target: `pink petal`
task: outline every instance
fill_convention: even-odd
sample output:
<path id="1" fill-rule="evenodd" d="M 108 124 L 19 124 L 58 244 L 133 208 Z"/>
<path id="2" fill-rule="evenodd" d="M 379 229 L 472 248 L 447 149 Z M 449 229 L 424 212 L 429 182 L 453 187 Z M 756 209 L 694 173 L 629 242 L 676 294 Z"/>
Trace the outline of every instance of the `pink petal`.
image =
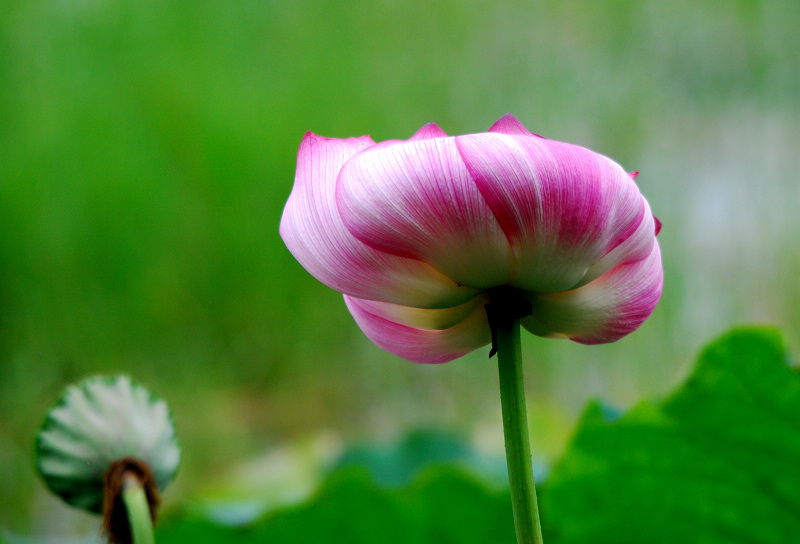
<path id="1" fill-rule="evenodd" d="M 343 224 L 335 205 L 335 190 L 336 178 L 343 164 L 359 152 L 374 144 L 368 136 L 344 140 L 325 138 L 308 133 L 300 146 L 295 184 L 283 212 L 280 227 L 281 236 L 289 249 L 302 266 L 321 282 L 338 291 L 363 298 L 369 298 L 420 307 L 452 306 L 473 298 L 478 291 L 461 286 L 422 262 L 381 252 L 367 246 L 352 236 Z"/>
<path id="2" fill-rule="evenodd" d="M 533 306 L 533 315 L 523 319 L 522 324 L 528 331 L 541 336 L 569 338 L 580 343 L 591 344 L 613 342 L 636 330 L 652 312 L 660 298 L 663 282 L 663 274 L 659 245 L 655 243 L 649 256 L 639 261 L 618 266 L 585 286 L 561 293 L 527 294 Z"/>
<path id="3" fill-rule="evenodd" d="M 512 245 L 515 256 L 515 269 L 510 284 L 523 290 L 539 292 L 561 292 L 577 286 L 591 266 L 635 233 L 645 217 L 646 205 L 635 184 L 625 171 L 610 159 L 581 147 L 537 137 L 494 132 L 456 137 L 457 147 L 478 187 Z"/>
<path id="4" fill-rule="evenodd" d="M 488 132 L 500 133 L 504 134 L 515 135 L 534 136 L 514 115 L 508 113 L 500 117 L 497 122 L 494 123 Z"/>
<path id="5" fill-rule="evenodd" d="M 576 287 L 584 285 L 603 275 L 610 270 L 622 264 L 637 261 L 646 257 L 652 252 L 652 248 L 655 243 L 655 236 L 658 230 L 655 218 L 652 214 L 647 201 L 643 199 L 645 209 L 644 210 L 639 225 L 634 232 L 610 251 L 591 266 Z"/>
<path id="6" fill-rule="evenodd" d="M 413 308 L 404 308 L 384 303 L 363 300 L 345 295 L 345 303 L 362 331 L 380 348 L 413 362 L 422 363 L 441 363 L 451 361 L 491 342 L 491 335 L 484 307 L 485 297 L 480 296 L 458 307 L 444 310 L 421 310 Z"/>
<path id="7" fill-rule="evenodd" d="M 457 151 L 453 137 L 410 141 L 406 143 L 364 151 L 345 164 L 338 179 L 336 196 L 339 211 L 347 227 L 354 236 L 376 250 L 423 261 L 460 284 L 477 288 L 486 288 L 507 283 L 511 273 L 512 255 L 507 239 L 469 174 Z"/>
<path id="8" fill-rule="evenodd" d="M 422 127 L 409 139 L 410 141 L 430 139 L 447 137 L 447 134 L 439 127 L 434 123 L 428 123 Z"/>
<path id="9" fill-rule="evenodd" d="M 430 309 L 415 308 L 372 300 L 358 299 L 355 303 L 363 310 L 377 317 L 410 327 L 422 329 L 439 330 L 451 328 L 465 319 L 474 312 L 486 312 L 484 307 L 488 301 L 486 293 L 482 293 L 460 305 L 446 308 Z"/>

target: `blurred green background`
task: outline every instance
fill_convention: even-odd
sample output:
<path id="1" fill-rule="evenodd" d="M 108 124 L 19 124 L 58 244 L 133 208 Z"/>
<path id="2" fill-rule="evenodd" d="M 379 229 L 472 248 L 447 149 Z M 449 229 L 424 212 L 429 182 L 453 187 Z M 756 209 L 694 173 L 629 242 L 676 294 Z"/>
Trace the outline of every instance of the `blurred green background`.
<path id="1" fill-rule="evenodd" d="M 32 471 L 31 442 L 45 411 L 67 383 L 93 372 L 127 372 L 170 402 L 185 451 L 184 465 L 166 501 L 182 502 L 247 461 L 288 444 L 381 442 L 418 428 L 444 428 L 463 435 L 488 452 L 503 452 L 496 371 L 486 349 L 444 366 L 412 365 L 377 349 L 358 331 L 338 294 L 316 282 L 291 256 L 278 236 L 279 217 L 292 185 L 298 144 L 306 131 L 337 137 L 371 134 L 375 140 L 405 138 L 431 120 L 451 134 L 484 131 L 505 112 L 512 112 L 533 132 L 590 147 L 641 173 L 637 182 L 664 226 L 660 239 L 666 275 L 663 300 L 640 331 L 613 345 L 591 347 L 527 337 L 523 346 L 535 453 L 545 462 L 558 454 L 586 400 L 596 396 L 625 408 L 644 395 L 659 395 L 678 383 L 701 343 L 737 322 L 780 324 L 796 353 L 800 336 L 800 32 L 800 4 L 791 0 L 663 1 L 428 2 L 248 1 L 5 0 L 0 6 L 0 525 L 22 533 L 56 534 L 84 523 L 82 517 L 49 497 Z"/>

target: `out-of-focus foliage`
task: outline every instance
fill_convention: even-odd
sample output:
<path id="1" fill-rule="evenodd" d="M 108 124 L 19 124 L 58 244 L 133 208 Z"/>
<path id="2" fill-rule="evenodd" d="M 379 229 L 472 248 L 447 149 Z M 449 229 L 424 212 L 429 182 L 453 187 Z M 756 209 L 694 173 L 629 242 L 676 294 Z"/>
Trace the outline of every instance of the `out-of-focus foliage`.
<path id="1" fill-rule="evenodd" d="M 554 544 L 729 543 L 745 542 L 762 544 L 791 542 L 800 531 L 800 471 L 796 462 L 800 455 L 800 374 L 788 365 L 782 337 L 774 329 L 750 328 L 732 331 L 705 348 L 690 379 L 663 402 L 645 402 L 611 422 L 604 408 L 593 403 L 583 416 L 571 445 L 539 491 L 546 542 Z M 322 540 L 329 542 L 467 543 L 514 542 L 509 491 L 491 491 L 463 472 L 441 467 L 418 472 L 414 482 L 401 488 L 380 486 L 366 473 L 353 468 L 335 473 L 311 501 L 297 507 L 271 513 L 252 526 L 230 529 L 193 516 L 175 517 L 161 528 L 160 538 L 169 542 L 197 541 L 202 534 L 204 542 L 251 542 L 298 543 Z"/>
<path id="2" fill-rule="evenodd" d="M 493 460 L 478 452 L 462 437 L 446 431 L 429 429 L 411 431 L 398 443 L 390 445 L 364 444 L 352 447 L 342 453 L 334 464 L 334 471 L 353 466 L 365 468 L 379 485 L 388 486 L 401 486 L 408 485 L 422 468 L 431 464 L 446 464 L 452 467 L 457 466 L 469 471 L 481 473 L 482 477 L 504 483 L 508 477 L 504 458 L 499 456 Z"/>
<path id="3" fill-rule="evenodd" d="M 246 528 L 228 528 L 197 518 L 189 517 L 168 522 L 157 529 L 157 540 L 177 544 L 185 542 L 232 543 L 270 542 L 275 543 L 339 542 L 352 544 L 380 542 L 390 543 L 483 544 L 513 542 L 515 537 L 509 494 L 489 490 L 477 480 L 463 472 L 451 468 L 439 467 L 425 472 L 410 485 L 399 489 L 384 488 L 377 485 L 367 473 L 356 468 L 347 469 L 333 475 L 312 501 L 293 509 L 275 513 L 265 520 Z"/>
<path id="4" fill-rule="evenodd" d="M 262 450 L 327 429 L 346 440 L 385 440 L 414 427 L 445 426 L 501 449 L 496 370 L 483 351 L 439 368 L 410 365 L 383 353 L 362 337 L 338 295 L 312 279 L 287 253 L 276 228 L 292 183 L 297 148 L 305 131 L 340 137 L 370 133 L 377 140 L 408 137 L 425 122 L 435 121 L 451 134 L 482 131 L 509 110 L 536 133 L 589 146 L 642 173 L 636 180 L 664 225 L 660 238 L 666 270 L 664 298 L 643 329 L 614 345 L 593 347 L 526 337 L 524 350 L 536 454 L 556 456 L 587 397 L 598 394 L 622 405 L 667 389 L 702 340 L 738 321 L 784 322 L 790 342 L 800 339 L 798 271 L 800 122 L 797 105 L 800 94 L 800 4 L 792 1 L 522 1 L 256 1 L 6 0 L 0 8 L 0 525 L 45 534 L 87 523 L 45 499 L 31 468 L 30 445 L 42 415 L 64 385 L 90 373 L 127 372 L 169 401 L 187 455 L 166 505 L 235 463 Z"/>

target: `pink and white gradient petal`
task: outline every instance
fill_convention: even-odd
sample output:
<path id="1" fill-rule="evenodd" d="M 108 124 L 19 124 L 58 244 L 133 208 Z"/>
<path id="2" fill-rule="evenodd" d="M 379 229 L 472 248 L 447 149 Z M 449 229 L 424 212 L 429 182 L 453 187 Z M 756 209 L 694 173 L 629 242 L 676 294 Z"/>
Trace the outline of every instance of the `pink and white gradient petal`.
<path id="1" fill-rule="evenodd" d="M 533 136 L 517 135 L 512 120 L 505 120 L 502 132 L 482 133 L 456 137 L 457 147 L 478 187 L 512 245 L 515 257 L 514 273 L 509 284 L 520 289 L 538 292 L 558 292 L 570 289 L 579 284 L 589 268 L 634 233 L 642 221 L 645 204 L 634 182 L 620 166 L 607 158 L 581 147 Z"/>
<path id="2" fill-rule="evenodd" d="M 335 205 L 335 187 L 337 177 L 343 165 L 359 152 L 374 145 L 372 138 L 330 139 L 308 133 L 300 146 L 295 184 L 283 212 L 280 227 L 280 233 L 287 247 L 302 266 L 321 282 L 338 291 L 355 296 L 420 307 L 447 307 L 462 303 L 474 297 L 479 290 L 461 286 L 423 262 L 378 251 L 360 242 L 345 227 Z"/>
<path id="3" fill-rule="evenodd" d="M 510 277 L 513 258 L 508 241 L 471 177 L 459 155 L 453 138 L 435 137 L 409 141 L 403 144 L 367 150 L 357 155 L 345 164 L 338 179 L 336 197 L 339 211 L 347 228 L 355 237 L 375 249 L 396 255 L 424 261 L 459 284 L 477 288 L 486 288 L 506 284 Z"/>
<path id="4" fill-rule="evenodd" d="M 432 309 L 427 309 L 404 306 L 384 302 L 362 299 L 357 301 L 359 307 L 373 315 L 403 325 L 415 328 L 437 330 L 446 329 L 454 326 L 476 312 L 485 312 L 485 306 L 489 300 L 487 294 L 483 293 L 462 304 L 448 308 Z"/>
<path id="5" fill-rule="evenodd" d="M 663 284 L 663 273 L 659 246 L 655 242 L 650 253 L 645 259 L 619 266 L 580 288 L 560 293 L 526 293 L 533 306 L 533 314 L 522 319 L 522 325 L 531 332 L 540 336 L 566 338 L 585 344 L 595 344 L 613 342 L 636 330 L 652 313 L 660 297 Z"/>
<path id="6" fill-rule="evenodd" d="M 360 329 L 379 347 L 412 362 L 433 364 L 451 361 L 487 344 L 491 341 L 491 335 L 484 307 L 480 299 L 455 323 L 445 328 L 423 328 L 412 324 L 423 325 L 441 317 L 422 316 L 416 308 L 406 313 L 396 307 L 389 308 L 381 304 L 344 295 L 345 302 Z"/>
<path id="7" fill-rule="evenodd" d="M 446 138 L 447 134 L 436 124 L 431 122 L 421 127 L 409 140 L 410 141 L 424 140 L 438 138 Z"/>
<path id="8" fill-rule="evenodd" d="M 591 266 L 577 287 L 587 284 L 619 265 L 640 260 L 647 257 L 652 251 L 652 247 L 656 242 L 654 236 L 658 232 L 657 221 L 653 215 L 646 200 L 642 197 L 644 208 L 640 223 L 634 232 Z"/>
<path id="9" fill-rule="evenodd" d="M 497 133 L 513 135 L 534 136 L 542 138 L 541 136 L 531 133 L 513 114 L 505 114 L 496 121 L 488 131 L 491 133 Z"/>

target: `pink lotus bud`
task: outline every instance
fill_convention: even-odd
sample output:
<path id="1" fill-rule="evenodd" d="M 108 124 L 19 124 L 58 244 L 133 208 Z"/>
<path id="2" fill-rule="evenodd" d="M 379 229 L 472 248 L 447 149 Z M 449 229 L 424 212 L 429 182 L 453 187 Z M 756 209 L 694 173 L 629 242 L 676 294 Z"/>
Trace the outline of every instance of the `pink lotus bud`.
<path id="1" fill-rule="evenodd" d="M 531 303 L 532 313 L 522 319 L 522 326 L 539 336 L 569 338 L 580 343 L 603 343 L 615 341 L 638 328 L 653 310 L 661 295 L 663 274 L 656 234 L 660 226 L 632 178 L 614 161 L 582 147 L 546 139 L 527 131 L 515 117 L 506 114 L 486 133 L 450 137 L 434 124 L 426 125 L 407 141 L 372 142 L 371 138 L 331 139 L 308 133 L 300 146 L 295 184 L 283 213 L 279 232 L 291 252 L 310 273 L 330 287 L 345 294 L 346 305 L 365 334 L 383 349 L 415 362 L 448 362 L 490 342 L 491 334 L 484 306 L 490 289 L 508 285 Z"/>

